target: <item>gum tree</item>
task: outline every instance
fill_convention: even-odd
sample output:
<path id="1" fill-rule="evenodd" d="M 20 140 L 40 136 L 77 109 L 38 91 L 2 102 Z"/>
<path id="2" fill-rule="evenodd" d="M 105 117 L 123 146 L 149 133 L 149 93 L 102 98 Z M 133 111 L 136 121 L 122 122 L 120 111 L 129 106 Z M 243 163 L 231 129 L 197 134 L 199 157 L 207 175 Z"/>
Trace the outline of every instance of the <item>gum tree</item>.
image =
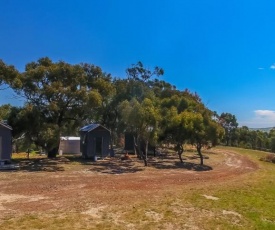
<path id="1" fill-rule="evenodd" d="M 200 164 L 203 165 L 203 161 L 202 148 L 205 147 L 212 147 L 219 143 L 220 139 L 222 138 L 224 134 L 224 130 L 216 121 L 212 119 L 212 112 L 205 108 L 203 108 L 200 113 L 193 113 L 192 118 L 191 116 L 192 122 L 192 131 L 190 137 L 190 139 L 191 143 L 195 145 L 199 156 L 200 158 Z"/>
<path id="2" fill-rule="evenodd" d="M 230 113 L 222 113 L 219 117 L 219 123 L 221 124 L 225 131 L 225 135 L 224 136 L 225 142 L 227 146 L 233 144 L 232 142 L 234 138 L 235 135 L 236 137 L 236 132 L 238 125 L 237 121 L 236 116 Z"/>
<path id="3" fill-rule="evenodd" d="M 158 136 L 158 126 L 160 119 L 159 109 L 154 105 L 153 101 L 147 98 L 146 98 L 140 103 L 135 99 L 129 101 L 125 101 L 120 104 L 120 108 L 122 119 L 124 122 L 127 130 L 134 134 L 135 148 L 137 153 L 139 157 L 143 159 L 145 167 L 148 165 L 147 159 L 148 145 L 149 143 L 153 143 L 157 140 Z M 144 142 L 146 146 L 141 150 L 141 143 Z"/>
<path id="4" fill-rule="evenodd" d="M 35 62 L 28 63 L 25 68 L 24 72 L 19 74 L 17 80 L 17 85 L 12 85 L 17 93 L 25 98 L 26 102 L 25 106 L 29 109 L 26 111 L 30 114 L 35 114 L 35 121 L 39 123 L 34 129 L 30 126 L 32 138 L 48 151 L 48 157 L 55 157 L 57 153 L 59 145 L 59 138 L 68 126 L 80 127 L 81 121 L 87 119 L 89 112 L 92 108 L 100 106 L 102 98 L 97 89 L 89 87 L 89 75 L 85 71 L 81 65 L 72 65 L 62 61 L 56 62 L 52 62 L 48 57 L 42 58 Z"/>

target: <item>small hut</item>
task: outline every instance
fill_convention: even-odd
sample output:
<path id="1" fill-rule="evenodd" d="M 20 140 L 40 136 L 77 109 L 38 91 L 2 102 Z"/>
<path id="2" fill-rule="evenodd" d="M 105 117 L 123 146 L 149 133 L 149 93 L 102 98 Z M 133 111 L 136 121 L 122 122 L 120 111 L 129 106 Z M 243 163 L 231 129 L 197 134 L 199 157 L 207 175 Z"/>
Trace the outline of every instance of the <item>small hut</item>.
<path id="1" fill-rule="evenodd" d="M 60 137 L 59 152 L 59 154 L 65 153 L 72 154 L 80 154 L 80 137 L 74 137 L 68 136 L 66 137 Z"/>
<path id="2" fill-rule="evenodd" d="M 109 155 L 110 152 L 109 148 L 111 139 L 111 135 L 110 130 L 99 124 L 90 124 L 80 129 L 80 150 L 84 158 L 91 158 L 95 160 L 98 158 L 103 158 Z"/>
<path id="3" fill-rule="evenodd" d="M 0 122 L 0 162 L 10 161 L 11 160 L 12 150 L 12 129 L 10 126 L 3 122 Z"/>
<path id="4" fill-rule="evenodd" d="M 125 139 L 124 150 L 128 152 L 129 153 L 136 153 L 135 146 L 134 134 L 130 132 L 126 132 L 125 135 Z M 155 156 L 155 149 L 156 147 L 150 144 L 148 146 L 148 151 L 153 152 Z M 146 145 L 144 141 L 140 141 L 140 142 L 139 146 L 142 151 L 145 149 L 145 145 Z"/>
<path id="5" fill-rule="evenodd" d="M 126 132 L 125 135 L 125 137 L 124 150 L 130 153 L 134 153 L 135 151 L 134 135 L 131 133 L 130 132 Z"/>

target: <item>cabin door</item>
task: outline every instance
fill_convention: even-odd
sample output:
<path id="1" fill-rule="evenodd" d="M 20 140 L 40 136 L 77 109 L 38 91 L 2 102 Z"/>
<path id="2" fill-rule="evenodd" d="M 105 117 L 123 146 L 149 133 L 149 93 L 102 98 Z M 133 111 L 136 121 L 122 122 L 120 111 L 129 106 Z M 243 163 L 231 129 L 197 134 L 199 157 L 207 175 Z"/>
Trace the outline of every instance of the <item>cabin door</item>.
<path id="1" fill-rule="evenodd" d="M 103 138 L 101 137 L 96 137 L 95 144 L 95 155 L 98 156 L 102 156 L 102 150 Z"/>

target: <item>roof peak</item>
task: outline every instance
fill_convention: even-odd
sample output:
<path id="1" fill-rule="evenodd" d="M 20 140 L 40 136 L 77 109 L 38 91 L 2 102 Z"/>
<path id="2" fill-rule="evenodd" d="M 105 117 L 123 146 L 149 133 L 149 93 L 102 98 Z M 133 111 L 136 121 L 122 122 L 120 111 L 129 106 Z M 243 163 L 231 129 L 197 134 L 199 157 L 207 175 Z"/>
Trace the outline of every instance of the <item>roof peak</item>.
<path id="1" fill-rule="evenodd" d="M 12 130 L 12 127 L 10 126 L 6 123 L 2 121 L 0 121 L 0 125 L 9 129 Z"/>
<path id="2" fill-rule="evenodd" d="M 85 126 L 80 129 L 80 131 L 89 132 L 99 127 L 101 127 L 109 131 L 108 129 L 100 124 L 96 123 L 92 123 L 90 124 Z"/>

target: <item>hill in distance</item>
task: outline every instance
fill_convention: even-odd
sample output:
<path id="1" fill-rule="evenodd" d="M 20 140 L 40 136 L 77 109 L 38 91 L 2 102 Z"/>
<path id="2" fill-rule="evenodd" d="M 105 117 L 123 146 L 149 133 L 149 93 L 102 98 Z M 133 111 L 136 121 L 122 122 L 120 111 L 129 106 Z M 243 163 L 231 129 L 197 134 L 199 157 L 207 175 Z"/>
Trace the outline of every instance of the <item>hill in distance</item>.
<path id="1" fill-rule="evenodd" d="M 249 130 L 253 131 L 257 131 L 257 130 L 265 132 L 270 132 L 270 130 L 275 128 L 275 127 L 269 127 L 267 128 L 249 128 Z"/>

